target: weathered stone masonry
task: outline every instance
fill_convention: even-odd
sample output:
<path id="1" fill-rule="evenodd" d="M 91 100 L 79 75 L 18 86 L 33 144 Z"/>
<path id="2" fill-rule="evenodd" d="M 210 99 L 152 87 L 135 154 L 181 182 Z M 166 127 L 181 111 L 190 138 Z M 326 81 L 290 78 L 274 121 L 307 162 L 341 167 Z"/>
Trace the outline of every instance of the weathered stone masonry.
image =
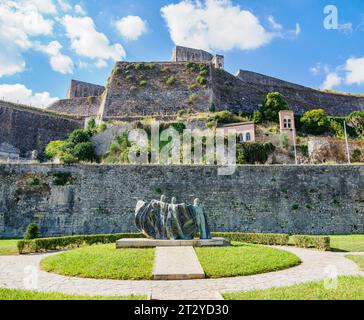
<path id="1" fill-rule="evenodd" d="M 27 225 L 32 222 L 38 223 L 44 236 L 125 232 L 136 231 L 133 222 L 134 209 L 138 199 L 148 200 L 160 197 L 161 192 L 170 197 L 177 196 L 179 201 L 192 202 L 195 196 L 203 200 L 213 230 L 220 231 L 278 232 L 308 234 L 323 234 L 364 233 L 364 166 L 240 166 L 233 176 L 217 176 L 217 167 L 193 167 L 179 166 L 173 167 L 151 166 L 74 166 L 70 167 L 55 165 L 0 165 L 0 237 L 20 237 Z"/>

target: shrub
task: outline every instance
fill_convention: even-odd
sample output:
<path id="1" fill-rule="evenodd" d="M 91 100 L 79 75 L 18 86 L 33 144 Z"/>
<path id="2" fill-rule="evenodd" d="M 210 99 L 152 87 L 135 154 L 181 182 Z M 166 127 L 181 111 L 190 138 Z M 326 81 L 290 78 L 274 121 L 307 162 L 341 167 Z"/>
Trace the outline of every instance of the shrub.
<path id="1" fill-rule="evenodd" d="M 207 79 L 203 77 L 200 75 L 196 78 L 196 82 L 201 85 L 206 85 L 207 83 Z"/>
<path id="2" fill-rule="evenodd" d="M 90 138 L 90 133 L 84 130 L 80 129 L 73 131 L 67 140 L 75 145 L 79 143 L 88 142 Z"/>
<path id="3" fill-rule="evenodd" d="M 238 116 L 231 112 L 226 110 L 226 111 L 217 112 L 214 116 L 217 123 L 220 124 L 226 124 L 243 122 L 246 120 L 245 118 Z"/>
<path id="4" fill-rule="evenodd" d="M 255 124 L 261 124 L 263 121 L 263 115 L 261 111 L 257 111 L 253 113 L 252 120 L 253 120 Z"/>
<path id="5" fill-rule="evenodd" d="M 191 91 L 195 89 L 196 89 L 197 85 L 195 82 L 194 84 L 193 84 L 189 86 L 188 85 L 188 90 Z"/>
<path id="6" fill-rule="evenodd" d="M 226 238 L 232 241 L 251 243 L 255 244 L 268 245 L 288 245 L 289 241 L 289 235 L 285 234 L 269 234 L 247 233 L 213 233 L 213 237 L 219 237 Z"/>
<path id="7" fill-rule="evenodd" d="M 88 104 L 92 105 L 93 103 L 94 105 L 95 101 L 96 97 L 92 96 L 88 96 L 87 99 Z"/>
<path id="8" fill-rule="evenodd" d="M 166 80 L 166 84 L 169 86 L 171 86 L 175 84 L 177 80 L 175 77 L 170 77 Z"/>
<path id="9" fill-rule="evenodd" d="M 288 149 L 289 145 L 289 139 L 286 133 L 281 133 L 283 134 L 280 134 L 279 140 L 279 144 L 282 148 L 287 149 Z"/>
<path id="10" fill-rule="evenodd" d="M 32 223 L 28 225 L 24 234 L 23 237 L 25 240 L 29 240 L 34 239 L 39 237 L 39 228 L 37 224 L 33 223 Z"/>
<path id="11" fill-rule="evenodd" d="M 101 123 L 97 128 L 97 132 L 103 132 L 107 130 L 107 125 L 105 123 Z"/>
<path id="12" fill-rule="evenodd" d="M 146 65 L 143 63 L 138 63 L 135 65 L 135 69 L 139 71 L 142 70 L 146 69 Z"/>
<path id="13" fill-rule="evenodd" d="M 178 117 L 182 117 L 188 112 L 186 110 L 182 109 L 178 111 L 177 114 Z"/>
<path id="14" fill-rule="evenodd" d="M 352 156 L 352 162 L 360 162 L 362 155 L 362 153 L 360 149 L 355 149 Z"/>
<path id="15" fill-rule="evenodd" d="M 112 75 L 115 76 L 116 76 L 122 73 L 123 69 L 120 67 L 115 67 L 112 72 Z"/>
<path id="16" fill-rule="evenodd" d="M 91 162 L 95 160 L 96 158 L 95 147 L 92 142 L 84 142 L 76 145 L 73 151 L 73 156 L 79 160 L 80 161 L 89 161 Z"/>
<path id="17" fill-rule="evenodd" d="M 209 110 L 209 112 L 214 113 L 216 112 L 216 105 L 213 103 L 211 103 Z"/>
<path id="18" fill-rule="evenodd" d="M 238 152 L 243 153 L 243 157 L 246 163 L 250 164 L 254 164 L 258 163 L 262 164 L 266 163 L 269 157 L 269 155 L 275 151 L 275 147 L 272 143 L 268 142 L 269 143 L 245 143 L 241 144 L 241 148 Z"/>
<path id="19" fill-rule="evenodd" d="M 62 148 L 64 145 L 64 141 L 62 141 L 56 140 L 58 141 L 53 141 L 48 144 L 45 150 L 45 154 L 48 159 L 52 159 L 56 157 L 61 152 Z"/>
<path id="20" fill-rule="evenodd" d="M 201 70 L 199 74 L 201 77 L 206 77 L 208 74 L 208 70 L 206 69 L 202 70 Z"/>
<path id="21" fill-rule="evenodd" d="M 364 138 L 364 111 L 357 111 L 350 114 L 347 119 L 348 124 L 355 130 L 357 136 L 361 138 Z"/>
<path id="22" fill-rule="evenodd" d="M 300 121 L 302 126 L 301 127 L 303 131 L 307 134 L 320 135 L 322 135 L 330 131 L 330 121 L 325 112 L 323 109 L 315 109 L 307 112 L 303 115 Z"/>
<path id="23" fill-rule="evenodd" d="M 263 116 L 264 120 L 278 122 L 279 120 L 279 112 L 285 110 L 289 110 L 287 103 L 284 98 L 283 98 L 279 92 L 271 92 L 273 93 L 268 93 L 263 103 L 261 110 L 260 110 Z"/>
<path id="24" fill-rule="evenodd" d="M 140 233 L 131 233 L 129 234 L 122 234 L 100 235 L 94 235 L 72 236 L 62 237 L 48 238 L 25 240 L 21 240 L 17 243 L 19 254 L 24 254 L 50 251 L 68 249 L 76 248 L 87 245 L 102 244 L 113 243 L 120 239 L 125 238 L 144 238 L 145 236 Z"/>
<path id="25" fill-rule="evenodd" d="M 70 153 L 65 153 L 60 156 L 60 162 L 63 164 L 69 165 L 74 164 L 78 162 L 78 159 L 75 157 Z"/>
<path id="26" fill-rule="evenodd" d="M 70 180 L 72 176 L 71 173 L 61 172 L 57 172 L 59 173 L 54 173 L 53 175 L 55 178 L 54 182 L 52 183 L 56 186 L 63 186 L 67 185 Z"/>
<path id="27" fill-rule="evenodd" d="M 139 84 L 141 86 L 146 86 L 147 85 L 147 81 L 145 80 L 141 80 Z"/>
<path id="28" fill-rule="evenodd" d="M 197 95 L 196 94 L 192 94 L 190 97 L 189 95 L 188 104 L 192 105 L 196 102 L 197 98 Z"/>
<path id="29" fill-rule="evenodd" d="M 330 244 L 330 237 L 326 236 L 316 236 L 300 235 L 296 235 L 291 237 L 292 240 L 295 246 L 302 248 L 315 248 L 324 251 L 328 251 L 331 249 Z"/>
<path id="30" fill-rule="evenodd" d="M 125 77 L 126 81 L 131 82 L 133 80 L 133 76 L 132 75 L 128 75 Z"/>

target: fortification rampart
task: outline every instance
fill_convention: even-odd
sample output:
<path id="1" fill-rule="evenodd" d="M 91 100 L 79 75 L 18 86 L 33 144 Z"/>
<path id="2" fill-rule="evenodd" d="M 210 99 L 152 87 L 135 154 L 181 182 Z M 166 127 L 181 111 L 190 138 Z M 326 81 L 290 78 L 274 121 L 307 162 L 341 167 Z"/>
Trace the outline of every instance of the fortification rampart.
<path id="1" fill-rule="evenodd" d="M 40 225 L 43 236 L 125 232 L 136 231 L 133 221 L 135 206 L 139 199 L 149 200 L 160 197 L 162 193 L 169 197 L 177 196 L 179 201 L 191 203 L 195 197 L 201 198 L 209 218 L 209 223 L 213 231 L 230 231 L 314 234 L 331 234 L 364 233 L 364 166 L 239 166 L 233 176 L 218 176 L 217 167 L 201 166 L 74 166 L 44 165 L 0 165 L 0 237 L 20 237 L 28 224 L 34 222 Z M 39 180 L 38 185 L 31 184 L 35 177 Z M 59 176 L 65 177 L 61 186 Z"/>
<path id="2" fill-rule="evenodd" d="M 84 127 L 84 123 L 81 118 L 61 115 L 51 112 L 16 104 L 0 101 L 0 143 L 6 142 L 20 149 L 22 157 L 29 151 L 37 150 L 40 154 L 44 152 L 45 146 L 51 141 L 65 139 L 73 130 Z"/>
<path id="3" fill-rule="evenodd" d="M 71 83 L 67 93 L 67 99 L 80 98 L 85 98 L 90 96 L 94 97 L 95 96 L 101 96 L 105 89 L 105 87 L 103 86 L 93 84 L 85 82 L 75 80 L 71 80 Z"/>

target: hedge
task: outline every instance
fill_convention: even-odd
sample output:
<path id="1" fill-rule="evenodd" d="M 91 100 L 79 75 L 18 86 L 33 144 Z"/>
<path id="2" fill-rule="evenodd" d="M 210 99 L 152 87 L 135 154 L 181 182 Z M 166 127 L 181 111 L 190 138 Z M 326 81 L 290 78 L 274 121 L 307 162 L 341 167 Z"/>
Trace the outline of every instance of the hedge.
<path id="1" fill-rule="evenodd" d="M 120 239 L 125 238 L 141 238 L 146 237 L 140 233 L 122 233 L 124 234 L 96 235 L 70 236 L 62 237 L 46 238 L 42 238 L 30 240 L 20 240 L 17 244 L 19 253 L 21 254 L 43 252 L 56 250 L 77 248 L 85 245 L 102 244 L 113 243 Z"/>
<path id="2" fill-rule="evenodd" d="M 219 237 L 226 238 L 232 241 L 251 243 L 255 244 L 270 245 L 288 245 L 289 241 L 289 235 L 285 234 L 275 234 L 241 233 L 212 233 L 213 237 Z"/>
<path id="3" fill-rule="evenodd" d="M 331 249 L 330 242 L 330 237 L 326 236 L 314 236 L 300 235 L 296 235 L 291 237 L 291 239 L 294 245 L 301 248 L 315 248 L 324 251 L 328 251 Z"/>

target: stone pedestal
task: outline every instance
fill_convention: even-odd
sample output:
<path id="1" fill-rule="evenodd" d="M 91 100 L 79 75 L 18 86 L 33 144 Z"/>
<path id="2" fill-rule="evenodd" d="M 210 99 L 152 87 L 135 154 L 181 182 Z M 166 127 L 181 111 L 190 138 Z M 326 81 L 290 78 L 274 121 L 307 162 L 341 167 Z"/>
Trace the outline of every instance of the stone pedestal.
<path id="1" fill-rule="evenodd" d="M 160 247 L 215 247 L 228 246 L 230 245 L 230 241 L 224 238 L 215 238 L 207 240 L 193 239 L 195 240 L 161 240 L 143 239 L 137 238 L 139 239 L 121 239 L 116 242 L 116 249 L 129 248 L 137 248 Z"/>

